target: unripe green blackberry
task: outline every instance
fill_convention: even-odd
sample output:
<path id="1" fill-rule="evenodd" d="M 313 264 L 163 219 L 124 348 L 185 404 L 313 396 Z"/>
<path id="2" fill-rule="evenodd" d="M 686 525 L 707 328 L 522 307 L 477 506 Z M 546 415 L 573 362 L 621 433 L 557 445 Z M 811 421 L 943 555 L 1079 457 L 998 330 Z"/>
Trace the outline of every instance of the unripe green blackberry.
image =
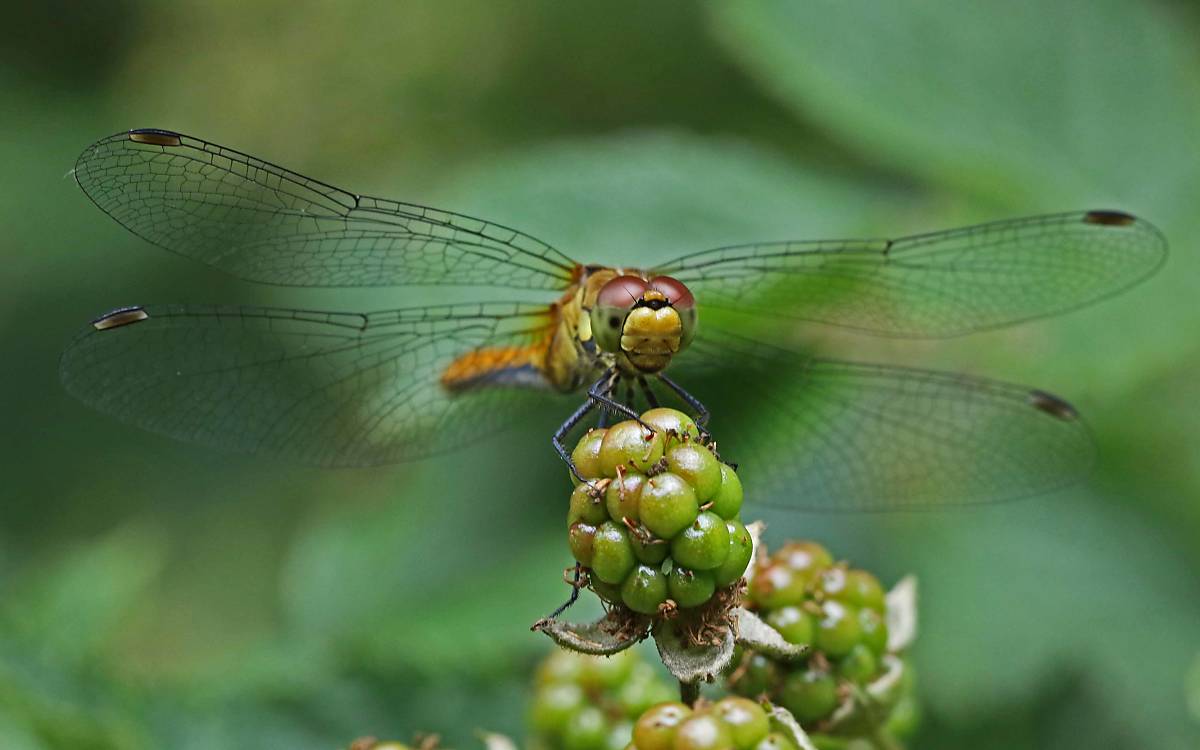
<path id="1" fill-rule="evenodd" d="M 716 586 L 711 572 L 688 569 L 676 564 L 672 568 L 668 576 L 668 588 L 670 597 L 681 607 L 695 607 L 707 602 L 715 591 Z"/>
<path id="2" fill-rule="evenodd" d="M 605 492 L 605 509 L 609 517 L 617 522 L 626 519 L 635 522 L 640 521 L 639 505 L 641 494 L 647 478 L 644 474 L 635 473 L 624 473 L 609 484 Z"/>
<path id="3" fill-rule="evenodd" d="M 600 471 L 604 477 L 614 478 L 617 474 L 617 468 L 623 466 L 625 470 L 643 472 L 647 470 L 662 458 L 664 441 L 662 433 L 650 431 L 633 420 L 628 420 L 612 426 L 607 430 L 601 442 L 598 459 Z"/>
<path id="4" fill-rule="evenodd" d="M 636 566 L 621 585 L 621 599 L 626 606 L 635 612 L 648 615 L 656 614 L 667 598 L 669 594 L 667 576 L 658 568 L 642 564 Z"/>
<path id="5" fill-rule="evenodd" d="M 769 737 L 769 719 L 763 708 L 757 702 L 738 697 L 727 697 L 713 704 L 699 704 L 695 710 L 679 702 L 664 703 L 651 707 L 640 717 L 634 726 L 632 750 L 754 750 Z"/>
<path id="6" fill-rule="evenodd" d="M 672 539 L 671 548 L 671 556 L 680 565 L 699 570 L 711 570 L 721 565 L 729 554 L 730 548 L 729 534 L 724 519 L 708 511 L 699 514 L 695 520 Z"/>
<path id="7" fill-rule="evenodd" d="M 668 470 L 679 476 L 692 486 L 699 503 L 705 503 L 716 495 L 722 484 L 721 464 L 707 447 L 695 442 L 686 442 L 671 448 L 665 455 Z"/>
<path id="8" fill-rule="evenodd" d="M 699 503 L 692 488 L 682 477 L 668 472 L 664 472 L 649 478 L 642 490 L 639 505 L 640 521 L 652 532 L 663 539 L 671 539 L 694 522 L 699 513 Z"/>
<path id="9" fill-rule="evenodd" d="M 663 433 L 665 440 L 665 447 L 669 449 L 684 442 L 700 440 L 700 432 L 693 419 L 681 411 L 669 408 L 653 408 L 641 415 L 641 420 L 652 428 Z"/>
<path id="10" fill-rule="evenodd" d="M 869 720 L 852 712 L 854 696 L 863 694 L 862 689 L 874 689 L 886 675 L 891 686 L 900 673 L 895 670 L 902 663 L 889 651 L 888 600 L 878 580 L 868 572 L 837 563 L 825 548 L 813 542 L 791 542 L 757 564 L 750 587 L 750 607 L 788 643 L 812 647 L 808 659 L 787 663 L 744 649 L 737 652 L 727 678 L 731 690 L 750 697 L 765 697 L 789 710 L 809 732 L 847 732 L 839 737 L 854 738 L 856 732 L 885 721 L 897 697 L 871 707 Z"/>
<path id="11" fill-rule="evenodd" d="M 739 520 L 726 520 L 726 526 L 730 541 L 730 551 L 724 562 L 712 571 L 714 576 L 714 581 L 717 587 L 727 586 L 740 579 L 746 571 L 753 556 L 753 541 L 749 532 Z"/>
<path id="12" fill-rule="evenodd" d="M 605 583 L 620 584 L 637 564 L 627 528 L 612 521 L 606 521 L 598 530 L 592 545 L 592 558 L 590 566 L 593 574 Z"/>
<path id="13" fill-rule="evenodd" d="M 720 462 L 710 446 L 704 444 L 692 419 L 673 409 L 652 409 L 642 417 L 655 431 L 651 432 L 632 419 L 583 436 L 572 453 L 586 482 L 576 485 L 568 506 L 568 543 L 574 558 L 587 570 L 590 585 L 607 603 L 619 603 L 636 612 L 656 617 L 669 597 L 677 609 L 701 608 L 718 592 L 736 584 L 744 575 L 753 555 L 753 541 L 738 517 L 743 499 L 741 483 L 732 467 Z"/>
<path id="14" fill-rule="evenodd" d="M 543 750 L 621 750 L 631 741 L 633 721 L 651 706 L 670 699 L 676 691 L 656 669 L 639 658 L 635 651 L 627 650 L 610 657 L 594 657 L 557 649 L 540 664 L 534 680 L 535 690 L 528 715 L 535 746 Z"/>
<path id="15" fill-rule="evenodd" d="M 802 724 L 811 723 L 824 718 L 831 714 L 838 704 L 837 682 L 832 674 L 815 668 L 789 673 L 784 681 L 779 694 L 779 702 Z"/>
<path id="16" fill-rule="evenodd" d="M 633 745 L 639 750 L 673 750 L 678 726 L 692 715 L 691 708 L 682 703 L 668 702 L 651 707 L 635 722 L 632 738 Z"/>
<path id="17" fill-rule="evenodd" d="M 711 499 L 713 512 L 728 520 L 737 518 L 743 502 L 743 489 L 740 480 L 734 470 L 726 464 L 720 464 L 721 480 L 720 488 Z"/>
<path id="18" fill-rule="evenodd" d="M 772 732 L 755 746 L 754 750 L 799 750 L 791 739 L 782 733 L 778 732 Z"/>
<path id="19" fill-rule="evenodd" d="M 571 454 L 572 462 L 582 477 L 600 477 L 602 474 L 599 457 L 601 445 L 607 430 L 604 428 L 590 429 L 581 439 Z M 577 480 L 572 474 L 572 480 L 578 484 Z"/>

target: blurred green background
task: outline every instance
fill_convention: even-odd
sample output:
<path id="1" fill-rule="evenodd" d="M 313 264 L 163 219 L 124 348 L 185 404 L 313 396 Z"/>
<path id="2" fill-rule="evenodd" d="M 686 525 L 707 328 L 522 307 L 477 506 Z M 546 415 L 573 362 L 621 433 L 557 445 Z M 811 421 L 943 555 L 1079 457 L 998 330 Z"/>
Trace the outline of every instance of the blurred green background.
<path id="1" fill-rule="evenodd" d="M 476 747 L 476 726 L 520 736 L 529 665 L 548 648 L 527 626 L 564 597 L 566 475 L 546 443 L 557 409 L 534 415 L 512 435 L 436 461 L 376 470 L 326 472 L 210 452 L 136 431 L 73 402 L 57 385 L 56 356 L 82 322 L 119 303 L 249 302 L 360 309 L 403 306 L 421 293 L 273 290 L 238 282 L 138 241 L 92 207 L 67 173 L 91 141 L 127 127 L 165 127 L 197 134 L 354 189 L 471 213 L 521 228 L 586 261 L 654 261 L 688 250 L 753 240 L 894 234 L 1030 213 L 1097 207 L 1123 208 L 1157 222 L 1173 243 L 1166 271 L 1123 297 L 1056 320 L 934 345 L 839 339 L 862 357 L 959 369 L 1034 384 L 1067 396 L 1088 415 L 1103 456 L 1089 484 L 1058 495 L 991 508 L 894 516 L 755 513 L 769 521 L 768 542 L 812 536 L 890 582 L 909 570 L 921 578 L 923 624 L 916 659 L 927 718 L 915 748 L 1200 748 L 1200 247 L 1200 12 L 1192 3 L 1109 0 L 873 3 L 514 2 L 65 2 L 6 6 L 0 34 L 0 212 L 3 459 L 0 541 L 0 749 L 335 748 L 362 734 L 408 737 L 416 730 L 440 732 L 451 747 Z"/>

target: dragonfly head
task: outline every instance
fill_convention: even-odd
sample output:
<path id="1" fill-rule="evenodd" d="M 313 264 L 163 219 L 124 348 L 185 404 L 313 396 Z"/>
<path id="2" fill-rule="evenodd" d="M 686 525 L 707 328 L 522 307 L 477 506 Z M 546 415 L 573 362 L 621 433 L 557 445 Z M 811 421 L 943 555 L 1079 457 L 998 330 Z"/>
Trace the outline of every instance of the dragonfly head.
<path id="1" fill-rule="evenodd" d="M 609 280 L 600 290 L 590 314 L 591 331 L 599 348 L 624 359 L 638 372 L 653 373 L 665 368 L 673 355 L 687 347 L 695 332 L 697 314 L 693 296 L 683 283 L 670 277 L 660 276 L 648 280 L 632 275 L 622 275 Z"/>

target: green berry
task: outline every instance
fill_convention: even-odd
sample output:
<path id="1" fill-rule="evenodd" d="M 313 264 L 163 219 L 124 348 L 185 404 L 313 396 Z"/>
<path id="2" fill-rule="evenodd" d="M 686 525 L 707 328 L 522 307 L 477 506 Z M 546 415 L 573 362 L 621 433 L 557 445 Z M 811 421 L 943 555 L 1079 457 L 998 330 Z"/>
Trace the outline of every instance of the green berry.
<path id="1" fill-rule="evenodd" d="M 604 477 L 616 477 L 618 465 L 631 470 L 643 473 L 663 457 L 663 438 L 661 433 L 649 431 L 633 420 L 628 420 L 609 427 L 602 440 L 599 455 L 599 465 Z"/>
<path id="2" fill-rule="evenodd" d="M 753 556 L 753 542 L 750 534 L 741 522 L 734 520 L 727 520 L 726 525 L 730 540 L 730 550 L 724 562 L 712 571 L 715 585 L 720 588 L 729 585 L 743 576 Z"/>
<path id="3" fill-rule="evenodd" d="M 546 685 L 537 691 L 531 705 L 531 722 L 536 731 L 544 734 L 557 735 L 563 731 L 569 719 L 573 716 L 585 705 L 586 697 L 580 685 L 569 682 Z"/>
<path id="4" fill-rule="evenodd" d="M 635 723 L 633 733 L 633 741 L 638 750 L 672 750 L 678 726 L 692 715 L 692 710 L 683 703 L 669 702 L 657 705 L 646 711 Z"/>
<path id="5" fill-rule="evenodd" d="M 726 519 L 736 519 L 740 511 L 744 498 L 742 485 L 733 468 L 720 462 L 721 482 L 720 486 L 711 500 L 713 504 L 711 510 Z"/>
<path id="6" fill-rule="evenodd" d="M 762 608 L 771 609 L 791 605 L 799 605 L 806 599 L 808 580 L 803 574 L 799 574 L 781 562 L 773 558 L 769 563 L 757 570 L 750 587 L 751 598 Z"/>
<path id="7" fill-rule="evenodd" d="M 807 541 L 793 541 L 784 545 L 773 557 L 798 573 L 809 573 L 809 579 L 814 578 L 815 574 L 833 564 L 833 559 L 829 552 L 821 545 L 815 542 Z"/>
<path id="8" fill-rule="evenodd" d="M 861 635 L 860 640 L 873 651 L 876 656 L 882 656 L 887 650 L 888 631 L 886 622 L 882 616 L 873 609 L 863 608 L 858 611 L 858 618 Z"/>
<path id="9" fill-rule="evenodd" d="M 885 724 L 885 731 L 892 736 L 904 739 L 911 737 L 916 731 L 920 722 L 920 704 L 914 695 L 904 695 L 898 701 L 891 711 Z"/>
<path id="10" fill-rule="evenodd" d="M 605 504 L 608 516 L 615 521 L 620 521 L 625 518 L 635 522 L 640 521 L 639 510 L 639 503 L 646 476 L 638 473 L 627 473 L 620 477 L 613 480 L 608 486 L 605 493 Z"/>
<path id="11" fill-rule="evenodd" d="M 635 719 L 655 704 L 671 701 L 678 693 L 658 678 L 653 668 L 643 662 L 638 664 L 628 680 L 618 688 L 615 698 L 617 704 L 626 717 Z"/>
<path id="12" fill-rule="evenodd" d="M 734 672 L 734 678 L 730 684 L 731 688 L 740 695 L 753 698 L 772 691 L 780 677 L 780 668 L 775 662 L 762 654 L 755 652 L 751 652 L 748 657 L 744 657 L 742 661 L 734 661 L 739 665 Z"/>
<path id="13" fill-rule="evenodd" d="M 708 601 L 712 596 L 715 590 L 715 585 L 712 574 L 706 571 L 695 571 L 675 564 L 668 575 L 668 585 L 670 596 L 679 607 L 690 608 L 698 606 Z"/>
<path id="14" fill-rule="evenodd" d="M 599 689 L 613 689 L 624 683 L 631 673 L 637 659 L 632 652 L 626 650 L 610 656 L 584 657 L 583 664 L 579 678 L 579 682 L 586 688 Z"/>
<path id="15" fill-rule="evenodd" d="M 867 571 L 858 569 L 850 569 L 845 572 L 842 593 L 837 598 L 846 603 L 861 608 L 869 608 L 882 615 L 886 609 L 885 593 L 877 578 Z"/>
<path id="16" fill-rule="evenodd" d="M 770 611 L 766 619 L 767 623 L 781 634 L 787 642 L 797 645 L 808 645 L 813 643 L 815 632 L 814 618 L 800 606 L 790 605 Z"/>
<path id="17" fill-rule="evenodd" d="M 567 524 L 568 528 L 580 520 L 593 525 L 598 525 L 609 519 L 609 515 L 603 497 L 593 496 L 593 488 L 587 484 L 578 484 L 570 496 Z"/>
<path id="18" fill-rule="evenodd" d="M 604 743 L 604 750 L 622 750 L 631 744 L 632 730 L 633 725 L 631 721 L 620 721 L 612 725 Z"/>
<path id="19" fill-rule="evenodd" d="M 822 612 L 817 623 L 817 630 L 814 640 L 816 647 L 830 657 L 836 659 L 846 655 L 860 639 L 861 633 L 857 609 L 843 604 L 835 600 L 826 600 L 822 605 Z"/>
<path id="20" fill-rule="evenodd" d="M 658 431 L 664 434 L 669 448 L 688 440 L 700 440 L 700 432 L 693 419 L 683 412 L 675 409 L 659 407 L 651 409 L 640 416 L 642 421 Z"/>
<path id="21" fill-rule="evenodd" d="M 754 746 L 754 750 L 799 750 L 792 740 L 782 733 L 776 732 L 772 732 L 766 737 Z"/>
<path id="22" fill-rule="evenodd" d="M 691 485 L 699 502 L 704 503 L 716 495 L 722 484 L 721 464 L 708 448 L 698 443 L 688 442 L 676 446 L 666 453 L 666 458 L 668 470 L 678 475 Z"/>
<path id="23" fill-rule="evenodd" d="M 599 708 L 592 706 L 585 706 L 573 714 L 568 720 L 562 732 L 562 745 L 565 750 L 604 750 L 607 737 L 610 730 L 609 724 L 603 713 Z"/>
<path id="24" fill-rule="evenodd" d="M 699 512 L 699 505 L 691 487 L 679 476 L 669 472 L 664 472 L 648 478 L 645 483 L 639 501 L 639 512 L 642 524 L 659 537 L 666 539 L 670 539 L 695 521 Z"/>
<path id="25" fill-rule="evenodd" d="M 613 604 L 617 604 L 622 602 L 620 585 L 606 583 L 591 575 L 590 580 L 590 586 L 595 593 L 603 600 Z"/>
<path id="26" fill-rule="evenodd" d="M 617 584 L 622 582 L 636 563 L 628 531 L 624 526 L 612 521 L 608 521 L 599 527 L 594 539 L 592 561 L 590 567 L 594 575 L 605 583 Z"/>
<path id="27" fill-rule="evenodd" d="M 866 684 L 878 672 L 878 661 L 872 650 L 864 644 L 860 643 L 852 647 L 849 653 L 838 661 L 838 673 L 844 678 L 859 684 Z"/>
<path id="28" fill-rule="evenodd" d="M 635 556 L 639 562 L 650 565 L 657 565 L 665 560 L 670 552 L 670 546 L 667 541 L 654 537 L 644 540 L 639 534 L 631 533 L 630 537 Z"/>
<path id="29" fill-rule="evenodd" d="M 637 565 L 621 585 L 621 598 L 626 606 L 636 612 L 649 615 L 657 613 L 659 607 L 666 599 L 668 595 L 667 576 L 658 569 L 645 565 Z"/>
<path id="30" fill-rule="evenodd" d="M 785 680 L 780 693 L 780 702 L 801 723 L 810 723 L 825 718 L 836 708 L 838 701 L 836 680 L 828 673 L 815 670 L 806 670 L 790 674 Z"/>
<path id="31" fill-rule="evenodd" d="M 564 649 L 556 649 L 541 663 L 537 671 L 535 683 L 539 686 L 557 683 L 574 682 L 578 681 L 584 667 L 584 663 L 580 655 Z"/>
<path id="32" fill-rule="evenodd" d="M 596 526 L 581 522 L 578 522 L 570 527 L 568 534 L 568 543 L 573 556 L 576 560 L 586 567 L 590 567 L 593 561 L 594 553 L 594 542 L 598 530 Z"/>
<path id="33" fill-rule="evenodd" d="M 748 750 L 753 747 L 767 736 L 770 730 L 768 717 L 761 707 L 753 701 L 746 698 L 733 696 L 724 698 L 713 705 L 712 712 L 721 718 L 730 729 L 735 747 Z"/>
<path id="34" fill-rule="evenodd" d="M 733 738 L 731 728 L 717 716 L 707 713 L 700 713 L 692 716 L 678 725 L 672 750 L 733 750 Z"/>
<path id="35" fill-rule="evenodd" d="M 731 547 L 728 529 L 724 519 L 712 512 L 703 512 L 698 515 L 693 523 L 672 539 L 671 548 L 671 556 L 678 563 L 686 567 L 698 570 L 709 570 L 719 567 L 729 555 Z"/>
<path id="36" fill-rule="evenodd" d="M 605 428 L 591 429 L 581 438 L 571 455 L 571 459 L 580 475 L 586 478 L 600 478 L 602 474 L 599 458 L 601 445 L 606 432 Z M 572 481 L 578 485 L 578 480 L 572 474 Z"/>

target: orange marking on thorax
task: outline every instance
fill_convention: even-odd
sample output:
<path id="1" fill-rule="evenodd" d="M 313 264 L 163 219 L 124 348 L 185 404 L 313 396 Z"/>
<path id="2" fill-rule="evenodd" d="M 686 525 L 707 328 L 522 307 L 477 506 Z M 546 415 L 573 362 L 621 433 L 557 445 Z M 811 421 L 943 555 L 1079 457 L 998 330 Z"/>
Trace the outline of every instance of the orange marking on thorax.
<path id="1" fill-rule="evenodd" d="M 544 372 L 546 355 L 550 341 L 548 337 L 540 341 L 525 345 L 500 347 L 487 347 L 466 352 L 448 365 L 439 379 L 443 387 L 452 392 L 470 388 L 489 374 L 529 365 Z"/>

